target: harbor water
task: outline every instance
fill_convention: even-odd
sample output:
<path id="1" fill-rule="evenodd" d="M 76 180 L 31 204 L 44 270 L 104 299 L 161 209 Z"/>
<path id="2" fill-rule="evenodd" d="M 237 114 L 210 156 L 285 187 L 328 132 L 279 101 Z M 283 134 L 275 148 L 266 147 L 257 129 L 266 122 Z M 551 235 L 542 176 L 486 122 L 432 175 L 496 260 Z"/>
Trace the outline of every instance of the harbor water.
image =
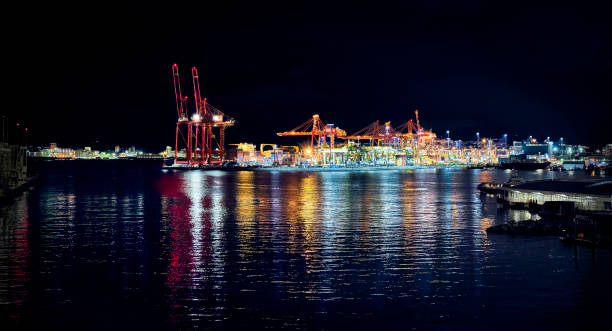
<path id="1" fill-rule="evenodd" d="M 495 199 L 481 195 L 475 186 L 484 181 L 503 181 L 510 178 L 510 171 L 488 169 L 436 168 L 363 171 L 163 171 L 157 163 L 132 161 L 55 161 L 41 166 L 39 185 L 0 210 L 0 317 L 2 330 L 28 328 L 97 329 L 245 329 L 275 328 L 296 329 L 535 329 L 602 329 L 612 302 L 612 250 L 565 246 L 555 236 L 530 236 L 486 235 L 487 226 L 530 218 L 529 212 L 498 209 Z M 581 178 L 582 172 L 522 171 L 524 179 Z"/>

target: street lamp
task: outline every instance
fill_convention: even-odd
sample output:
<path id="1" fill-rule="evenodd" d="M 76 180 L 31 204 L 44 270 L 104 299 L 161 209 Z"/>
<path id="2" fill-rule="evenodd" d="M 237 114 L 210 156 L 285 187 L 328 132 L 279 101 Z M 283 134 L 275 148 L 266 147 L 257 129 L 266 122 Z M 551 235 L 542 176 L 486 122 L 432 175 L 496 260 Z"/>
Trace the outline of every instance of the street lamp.
<path id="1" fill-rule="evenodd" d="M 448 130 L 446 131 L 447 137 L 447 148 L 451 147 L 450 146 L 450 131 Z"/>

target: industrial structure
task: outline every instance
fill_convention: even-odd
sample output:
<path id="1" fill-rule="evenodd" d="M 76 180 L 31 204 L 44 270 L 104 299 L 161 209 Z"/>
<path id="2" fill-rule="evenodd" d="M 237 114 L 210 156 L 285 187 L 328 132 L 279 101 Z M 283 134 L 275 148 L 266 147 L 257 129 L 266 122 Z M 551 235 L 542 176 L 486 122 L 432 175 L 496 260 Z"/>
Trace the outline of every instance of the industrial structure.
<path id="1" fill-rule="evenodd" d="M 423 165 L 470 165 L 482 167 L 487 164 L 496 164 L 509 160 L 514 161 L 521 158 L 539 162 L 547 160 L 555 161 L 555 157 L 561 155 L 561 163 L 565 150 L 568 158 L 580 150 L 580 146 L 572 147 L 564 144 L 562 140 L 556 144 L 547 139 L 545 143 L 539 143 L 531 137 L 525 142 L 508 143 L 507 134 L 498 140 L 483 138 L 476 132 L 476 140 L 467 142 L 451 139 L 448 131 L 443 139 L 430 129 L 425 129 L 421 124 L 418 110 L 414 110 L 414 118 L 394 127 L 391 122 L 375 121 L 351 134 L 333 124 L 325 123 L 317 113 L 300 125 L 290 130 L 276 133 L 280 136 L 304 137 L 309 140 L 299 146 L 278 146 L 274 144 L 263 144 L 258 152 L 252 144 L 242 143 L 232 150 L 229 159 L 243 165 L 274 165 L 341 167 Z M 191 70 L 193 88 L 193 102 L 188 104 L 188 97 L 183 95 L 178 66 L 174 63 L 172 71 L 177 116 L 175 132 L 174 167 L 202 167 L 223 165 L 225 158 L 225 129 L 234 125 L 234 120 L 213 106 L 201 95 L 198 70 L 195 66 Z"/>
<path id="2" fill-rule="evenodd" d="M 310 148 L 317 147 L 322 148 L 326 143 L 326 138 L 329 137 L 330 141 L 330 146 L 333 146 L 335 141 L 335 137 L 343 137 L 347 135 L 345 131 L 330 124 L 324 124 L 317 113 L 311 118 L 297 127 L 289 131 L 277 133 L 278 136 L 310 136 Z M 316 145 L 315 142 L 315 137 L 316 139 Z"/>
<path id="3" fill-rule="evenodd" d="M 435 133 L 422 127 L 419 118 L 419 113 L 416 109 L 414 118 L 394 128 L 390 122 L 376 121 L 348 136 L 345 131 L 330 124 L 324 124 L 318 115 L 289 131 L 277 133 L 278 136 L 310 136 L 310 146 L 305 152 L 299 155 L 298 160 L 303 164 L 330 166 L 379 166 L 402 165 L 440 165 L 463 164 L 493 164 L 509 157 L 509 151 L 505 146 L 501 146 L 486 139 L 479 140 L 472 144 L 464 145 L 459 141 L 452 141 L 448 135 L 446 139 L 439 139 Z M 342 143 L 337 143 L 337 138 L 342 139 Z"/>
<path id="4" fill-rule="evenodd" d="M 200 90 L 198 72 L 196 67 L 192 67 L 192 75 L 194 99 L 194 112 L 189 118 L 187 101 L 188 97 L 182 95 L 178 65 L 174 64 L 172 68 L 176 105 L 177 117 L 175 137 L 174 166 L 196 167 L 222 164 L 224 160 L 224 151 L 225 129 L 234 125 L 234 119 L 227 116 L 222 112 L 208 103 L 206 98 L 202 98 Z"/>
<path id="5" fill-rule="evenodd" d="M 508 187 L 502 188 L 501 197 L 509 206 L 527 208 L 531 203 L 540 206 L 547 202 L 571 202 L 583 212 L 608 212 L 612 211 L 612 181 L 573 181 L 559 180 L 555 181 L 549 180 L 544 181 L 532 181 Z"/>

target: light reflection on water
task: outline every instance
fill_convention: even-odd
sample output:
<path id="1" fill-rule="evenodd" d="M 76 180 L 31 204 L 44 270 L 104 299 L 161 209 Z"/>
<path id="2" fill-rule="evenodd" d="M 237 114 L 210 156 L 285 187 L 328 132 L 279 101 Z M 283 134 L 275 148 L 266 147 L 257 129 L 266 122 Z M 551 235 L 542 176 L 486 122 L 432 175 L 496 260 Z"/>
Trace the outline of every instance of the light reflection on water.
<path id="1" fill-rule="evenodd" d="M 589 251 L 564 248 L 555 237 L 525 237 L 487 236 L 485 229 L 493 224 L 532 217 L 525 211 L 499 211 L 493 199 L 481 196 L 475 187 L 480 181 L 507 180 L 509 172 L 454 169 L 421 169 L 405 171 L 333 172 L 240 171 L 231 173 L 216 171 L 161 172 L 154 169 L 135 174 L 114 169 L 110 181 L 98 187 L 95 179 L 75 169 L 50 171 L 38 190 L 28 193 L 2 212 L 0 298 L 10 321 L 23 324 L 27 316 L 41 315 L 51 321 L 76 314 L 88 322 L 105 321 L 93 310 L 114 312 L 114 318 L 161 327 L 319 327 L 324 325 L 362 327 L 383 326 L 398 320 L 406 327 L 464 326 L 479 321 L 505 320 L 510 327 L 522 319 L 507 317 L 505 310 L 527 313 L 535 304 L 542 309 L 541 321 L 568 326 L 590 313 L 591 307 L 584 302 L 586 279 L 609 290 L 611 286 L 597 283 L 593 268 L 609 274 L 610 251 L 598 251 L 598 265 Z M 550 174 L 532 172 L 530 178 L 545 178 Z M 574 311 L 574 315 L 559 318 L 558 311 Z"/>

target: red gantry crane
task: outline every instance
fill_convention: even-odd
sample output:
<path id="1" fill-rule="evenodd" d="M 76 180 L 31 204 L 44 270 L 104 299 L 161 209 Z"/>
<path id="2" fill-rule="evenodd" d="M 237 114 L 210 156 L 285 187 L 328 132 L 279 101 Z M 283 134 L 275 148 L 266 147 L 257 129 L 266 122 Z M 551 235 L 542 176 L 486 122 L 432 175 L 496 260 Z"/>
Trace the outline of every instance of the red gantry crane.
<path id="1" fill-rule="evenodd" d="M 176 124 L 175 153 L 174 163 L 190 166 L 204 166 L 223 163 L 224 153 L 224 142 L 225 128 L 234 125 L 234 120 L 226 115 L 218 109 L 207 103 L 207 99 L 201 97 L 198 72 L 196 67 L 192 67 L 192 79 L 193 83 L 195 111 L 190 119 L 187 114 L 187 97 L 182 96 L 178 66 L 175 63 L 172 67 L 178 120 Z M 185 154 L 184 158 L 179 158 L 179 149 L 185 149 Z M 216 140 L 216 136 L 213 132 L 214 128 L 218 129 L 219 140 Z M 179 136 L 181 136 L 183 145 L 179 145 Z"/>

